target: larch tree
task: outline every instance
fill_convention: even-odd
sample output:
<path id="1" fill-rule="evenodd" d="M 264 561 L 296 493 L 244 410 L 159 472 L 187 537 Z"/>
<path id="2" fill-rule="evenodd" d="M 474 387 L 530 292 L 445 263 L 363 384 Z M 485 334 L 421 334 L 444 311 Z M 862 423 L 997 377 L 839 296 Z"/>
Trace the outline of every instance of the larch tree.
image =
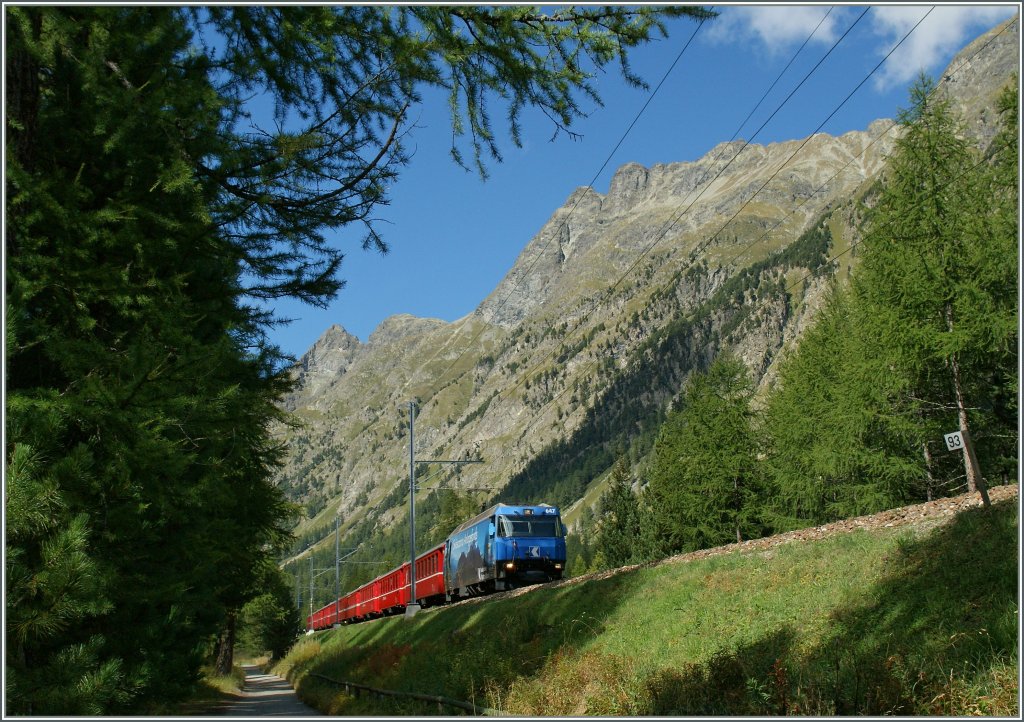
<path id="1" fill-rule="evenodd" d="M 947 103 L 925 77 L 911 89 L 911 108 L 899 116 L 905 129 L 889 162 L 882 191 L 865 236 L 862 266 L 854 280 L 854 290 L 882 356 L 891 367 L 903 370 L 907 377 L 907 391 L 919 415 L 937 418 L 954 429 L 958 428 L 970 445 L 973 413 L 977 415 L 990 405 L 986 397 L 991 375 L 1005 373 L 1015 354 L 1017 307 L 1016 290 L 1016 230 L 1010 231 L 999 208 L 1016 190 L 1015 180 L 1008 188 L 994 189 L 986 160 L 967 143 Z M 964 461 L 968 490 L 978 492 L 987 504 L 986 483 L 978 467 L 966 453 Z"/>
<path id="2" fill-rule="evenodd" d="M 643 553 L 641 542 L 642 536 L 642 525 L 639 502 L 632 489 L 632 481 L 626 457 L 620 457 L 613 468 L 610 485 L 600 498 L 598 506 L 595 548 L 607 568 L 615 568 L 641 560 Z"/>
<path id="3" fill-rule="evenodd" d="M 757 462 L 758 444 L 751 405 L 753 386 L 746 368 L 734 357 L 724 355 L 716 359 L 705 373 L 693 373 L 684 391 L 681 410 L 673 412 L 663 427 L 655 446 L 649 484 L 644 494 L 645 529 L 654 553 L 661 554 L 695 550 L 761 536 L 765 530 L 762 516 L 763 496 L 761 471 Z"/>
<path id="4" fill-rule="evenodd" d="M 794 528 L 880 511 L 915 499 L 912 487 L 923 475 L 920 455 L 906 453 L 917 441 L 918 425 L 905 423 L 908 418 L 896 411 L 906 392 L 902 376 L 884 364 L 878 365 L 875 343 L 867 335 L 849 290 L 834 284 L 829 290 L 822 311 L 794 349 L 781 360 L 776 386 L 768 397 L 763 426 L 766 446 L 765 469 L 772 491 L 770 503 L 775 527 Z"/>

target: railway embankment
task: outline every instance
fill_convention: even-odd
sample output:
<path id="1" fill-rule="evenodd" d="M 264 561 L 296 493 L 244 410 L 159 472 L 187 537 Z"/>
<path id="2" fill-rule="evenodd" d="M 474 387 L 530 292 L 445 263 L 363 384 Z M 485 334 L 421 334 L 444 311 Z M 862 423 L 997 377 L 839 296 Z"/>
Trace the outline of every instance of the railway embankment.
<path id="1" fill-rule="evenodd" d="M 290 678 L 305 702 L 327 714 L 458 714 L 460 707 L 443 708 L 414 697 L 441 697 L 510 715 L 780 715 L 897 714 L 1018 716 L 1019 501 L 1017 484 L 991 489 L 992 508 L 983 509 L 976 495 L 964 495 L 717 548 L 426 610 L 412 619 L 389 618 L 320 633 L 300 641 L 276 671 Z M 386 696 L 358 693 L 363 686 L 388 691 Z"/>

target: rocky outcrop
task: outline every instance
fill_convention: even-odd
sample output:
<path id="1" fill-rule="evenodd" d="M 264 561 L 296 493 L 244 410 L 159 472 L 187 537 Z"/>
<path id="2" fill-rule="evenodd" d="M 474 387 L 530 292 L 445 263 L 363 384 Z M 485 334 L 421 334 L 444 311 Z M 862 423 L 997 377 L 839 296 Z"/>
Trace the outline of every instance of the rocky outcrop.
<path id="1" fill-rule="evenodd" d="M 362 346 L 358 338 L 347 332 L 344 328 L 335 324 L 328 328 L 306 353 L 297 361 L 292 371 L 297 380 L 296 389 L 284 398 L 284 405 L 289 411 L 293 411 L 313 398 L 321 396 L 345 374 L 360 353 Z"/>
<path id="2" fill-rule="evenodd" d="M 611 180 L 608 193 L 602 205 L 602 210 L 604 214 L 611 216 L 630 210 L 640 202 L 648 197 L 649 171 L 639 163 L 631 162 L 618 169 Z"/>
<path id="3" fill-rule="evenodd" d="M 952 108 L 963 120 L 967 135 L 975 139 L 979 147 L 986 148 L 998 130 L 998 115 L 995 111 L 995 101 L 1015 73 L 1019 73 L 1020 41 L 1020 19 L 1019 15 L 999 25 L 975 40 L 955 56 L 942 76 L 939 91 L 951 101 Z"/>
<path id="4" fill-rule="evenodd" d="M 795 234 L 832 204 L 852 196 L 857 188 L 880 171 L 895 140 L 890 121 L 878 121 L 867 131 L 854 131 L 837 138 L 821 133 L 807 140 L 759 146 L 735 142 L 721 144 L 697 161 L 654 165 L 650 170 L 637 163 L 626 164 L 614 175 L 607 197 L 588 189 L 577 189 L 525 248 L 506 277 L 479 307 L 478 314 L 487 322 L 510 330 L 543 310 L 565 313 L 578 302 L 581 290 L 613 284 L 649 247 L 691 248 L 698 239 L 716 234 L 734 215 L 741 214 L 727 234 L 730 239 L 742 226 L 758 234 L 785 222 L 785 233 Z"/>
<path id="5" fill-rule="evenodd" d="M 299 360 L 297 365 L 303 374 L 321 376 L 340 376 L 344 373 L 358 352 L 361 345 L 358 338 L 348 333 L 345 329 L 338 325 L 332 325 Z"/>
<path id="6" fill-rule="evenodd" d="M 367 342 L 369 346 L 381 346 L 400 343 L 410 339 L 418 339 L 426 334 L 449 325 L 445 321 L 438 319 L 429 319 L 420 318 L 407 314 L 398 314 L 385 319 L 370 335 Z"/>

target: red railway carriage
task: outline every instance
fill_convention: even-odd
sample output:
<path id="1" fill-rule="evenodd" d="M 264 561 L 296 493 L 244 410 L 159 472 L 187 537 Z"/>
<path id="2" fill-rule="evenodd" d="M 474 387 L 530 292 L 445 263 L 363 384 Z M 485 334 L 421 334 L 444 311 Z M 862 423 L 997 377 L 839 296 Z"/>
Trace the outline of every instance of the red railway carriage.
<path id="1" fill-rule="evenodd" d="M 346 623 L 354 618 L 356 613 L 356 591 L 353 591 L 340 598 L 339 605 L 338 623 Z"/>
<path id="2" fill-rule="evenodd" d="M 307 628 L 312 631 L 328 628 L 336 623 L 350 623 L 403 612 L 409 601 L 409 562 L 386 573 L 316 611 L 307 618 Z M 444 557 L 443 543 L 416 558 L 416 599 L 423 607 L 444 601 L 445 592 L 443 579 Z"/>
<path id="3" fill-rule="evenodd" d="M 399 610 L 405 605 L 407 593 L 405 590 L 408 585 L 408 564 L 391 571 L 379 579 L 378 611 L 382 614 L 389 614 Z"/>
<path id="4" fill-rule="evenodd" d="M 376 611 L 374 600 L 373 587 L 374 583 L 372 582 L 356 590 L 355 597 L 355 612 L 354 617 L 357 619 L 366 619 L 371 617 Z"/>
<path id="5" fill-rule="evenodd" d="M 416 598 L 421 605 L 428 606 L 439 601 L 443 601 L 445 592 L 443 575 L 444 563 L 444 553 L 445 545 L 441 544 L 437 547 L 416 558 Z"/>

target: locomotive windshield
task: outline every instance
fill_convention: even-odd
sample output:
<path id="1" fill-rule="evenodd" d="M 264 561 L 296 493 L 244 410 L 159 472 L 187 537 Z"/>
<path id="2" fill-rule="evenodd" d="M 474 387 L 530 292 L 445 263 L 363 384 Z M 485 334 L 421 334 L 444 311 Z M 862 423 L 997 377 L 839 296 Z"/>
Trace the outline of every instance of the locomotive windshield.
<path id="1" fill-rule="evenodd" d="M 505 537 L 561 537 L 563 532 L 558 517 L 522 517 L 500 516 L 497 519 L 498 536 Z"/>

